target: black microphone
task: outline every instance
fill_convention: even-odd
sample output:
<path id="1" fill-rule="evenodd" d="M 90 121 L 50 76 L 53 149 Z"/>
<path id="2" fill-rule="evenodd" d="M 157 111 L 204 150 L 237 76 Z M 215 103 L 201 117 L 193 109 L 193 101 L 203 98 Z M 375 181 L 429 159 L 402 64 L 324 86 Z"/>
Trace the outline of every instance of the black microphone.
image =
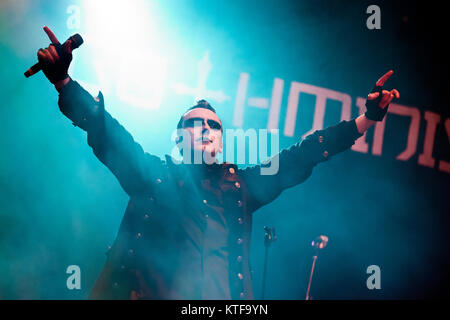
<path id="1" fill-rule="evenodd" d="M 83 39 L 82 38 L 79 34 L 74 34 L 76 35 L 72 35 L 66 42 L 70 40 L 71 40 L 70 48 L 73 50 L 77 48 L 83 43 Z M 38 62 L 35 64 L 24 73 L 25 77 L 27 78 L 42 70 L 42 66 L 41 66 L 40 62 Z"/>

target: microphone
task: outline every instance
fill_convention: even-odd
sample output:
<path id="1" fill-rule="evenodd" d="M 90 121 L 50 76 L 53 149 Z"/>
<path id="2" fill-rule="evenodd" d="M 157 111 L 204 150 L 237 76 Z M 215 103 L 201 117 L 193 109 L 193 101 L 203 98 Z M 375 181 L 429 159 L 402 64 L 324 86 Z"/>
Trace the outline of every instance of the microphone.
<path id="1" fill-rule="evenodd" d="M 311 299 L 310 294 L 311 283 L 315 267 L 315 264 L 318 257 L 318 252 L 326 247 L 327 244 L 329 239 L 326 235 L 321 235 L 317 237 L 311 242 L 311 246 L 315 249 L 315 253 L 313 256 L 313 261 L 310 275 L 306 294 L 306 300 L 310 300 Z"/>
<path id="2" fill-rule="evenodd" d="M 71 42 L 70 46 L 71 50 L 73 50 L 79 47 L 83 42 L 83 40 L 81 36 L 77 33 L 77 34 L 71 36 L 65 43 L 70 40 Z M 42 66 L 41 66 L 40 62 L 38 62 L 35 64 L 27 70 L 24 74 L 26 78 L 27 78 L 42 70 Z"/>
<path id="3" fill-rule="evenodd" d="M 328 242 L 328 237 L 324 235 L 321 235 L 317 237 L 312 241 L 311 245 L 318 250 L 325 248 Z"/>

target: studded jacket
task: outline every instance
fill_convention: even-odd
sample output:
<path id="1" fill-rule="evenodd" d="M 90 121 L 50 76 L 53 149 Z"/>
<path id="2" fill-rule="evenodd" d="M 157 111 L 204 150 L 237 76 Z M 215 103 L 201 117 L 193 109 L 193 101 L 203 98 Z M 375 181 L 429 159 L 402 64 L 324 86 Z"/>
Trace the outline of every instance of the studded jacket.
<path id="1" fill-rule="evenodd" d="M 302 141 L 276 154 L 279 167 L 277 174 L 267 175 L 261 174 L 261 169 L 276 159 L 272 157 L 267 164 L 253 166 L 242 169 L 230 163 L 208 165 L 178 164 L 168 155 L 163 159 L 145 152 L 126 130 L 105 110 L 101 91 L 95 99 L 75 81 L 71 80 L 60 91 L 58 103 L 61 111 L 77 126 L 86 131 L 88 143 L 97 158 L 112 171 L 129 197 L 129 202 L 114 243 L 108 250 L 106 263 L 88 298 L 98 299 L 253 299 L 249 255 L 253 212 L 277 198 L 282 191 L 306 180 L 311 174 L 314 166 L 351 147 L 361 135 L 357 130 L 355 121 L 342 121 L 336 125 L 310 134 Z"/>

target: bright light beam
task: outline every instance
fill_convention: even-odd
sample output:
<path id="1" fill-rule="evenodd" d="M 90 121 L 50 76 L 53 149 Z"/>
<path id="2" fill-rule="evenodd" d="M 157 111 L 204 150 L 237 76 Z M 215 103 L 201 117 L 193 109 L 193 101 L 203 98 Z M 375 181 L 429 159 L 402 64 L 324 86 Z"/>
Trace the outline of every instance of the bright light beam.
<path id="1" fill-rule="evenodd" d="M 88 35 L 87 42 L 94 53 L 93 62 L 101 86 L 106 88 L 115 87 L 117 97 L 124 102 L 139 107 L 149 109 L 157 109 L 160 105 L 164 93 L 167 70 L 167 58 L 160 56 L 158 52 L 165 52 L 159 46 L 162 42 L 158 37 L 157 29 L 151 16 L 152 9 L 149 1 L 137 0 L 133 1 L 105 0 L 84 0 L 85 29 Z M 95 39 L 91 43 L 89 39 Z"/>

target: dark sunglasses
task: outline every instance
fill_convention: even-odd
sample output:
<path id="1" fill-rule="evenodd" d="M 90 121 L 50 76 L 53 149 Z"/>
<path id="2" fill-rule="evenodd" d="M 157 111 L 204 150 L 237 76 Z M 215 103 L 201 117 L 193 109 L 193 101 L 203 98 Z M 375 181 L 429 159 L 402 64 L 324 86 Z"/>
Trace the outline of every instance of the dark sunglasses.
<path id="1" fill-rule="evenodd" d="M 183 121 L 183 127 L 199 127 L 204 125 L 205 123 L 204 121 L 206 120 L 211 129 L 217 130 L 221 130 L 222 128 L 221 124 L 220 123 L 216 121 L 211 119 L 195 118 L 190 118 Z"/>

